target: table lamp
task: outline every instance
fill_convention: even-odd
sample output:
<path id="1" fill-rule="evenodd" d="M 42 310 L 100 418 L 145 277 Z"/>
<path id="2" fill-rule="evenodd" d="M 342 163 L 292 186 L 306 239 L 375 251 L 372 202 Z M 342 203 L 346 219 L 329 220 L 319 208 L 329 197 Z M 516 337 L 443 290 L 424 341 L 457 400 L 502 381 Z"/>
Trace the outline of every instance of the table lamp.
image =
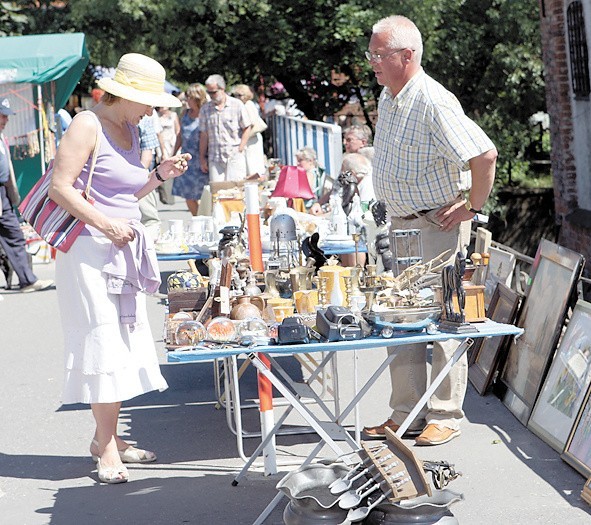
<path id="1" fill-rule="evenodd" d="M 309 183 L 306 171 L 302 168 L 297 166 L 286 166 L 282 166 L 277 182 L 276 186 L 271 196 L 274 197 L 283 197 L 289 199 L 299 198 L 306 199 L 311 199 L 315 197 Z"/>

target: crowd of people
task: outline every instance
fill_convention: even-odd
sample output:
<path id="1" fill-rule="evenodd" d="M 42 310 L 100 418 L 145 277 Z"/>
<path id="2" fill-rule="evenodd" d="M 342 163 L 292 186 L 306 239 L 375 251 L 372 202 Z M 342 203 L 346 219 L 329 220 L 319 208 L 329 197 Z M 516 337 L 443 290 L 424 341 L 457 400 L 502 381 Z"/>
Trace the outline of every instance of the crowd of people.
<path id="1" fill-rule="evenodd" d="M 281 83 L 271 85 L 271 99 L 265 111 L 255 104 L 253 90 L 242 83 L 227 91 L 225 79 L 216 73 L 186 88 L 181 116 L 171 109 L 182 105 L 179 98 L 164 92 L 165 70 L 150 57 L 133 53 L 121 57 L 114 77 L 100 79 L 99 86 L 105 93 L 94 108 L 77 114 L 61 138 L 55 159 L 50 198 L 87 225 L 68 253 L 57 253 L 56 281 L 66 349 L 66 368 L 63 403 L 89 403 L 97 426 L 89 450 L 97 462 L 98 478 L 105 483 L 122 483 L 130 478 L 124 463 L 154 462 L 157 454 L 130 445 L 117 434 L 117 421 L 122 402 L 145 392 L 168 388 L 160 372 L 142 294 L 125 292 L 113 275 L 135 276 L 139 288 L 147 289 L 157 278 L 149 238 L 157 194 L 163 201 L 172 195 L 185 199 L 189 213 L 196 216 L 204 188 L 209 182 L 238 181 L 261 176 L 265 170 L 263 136 L 268 115 L 298 113 Z M 305 171 L 315 197 L 304 204 L 311 214 L 327 213 L 331 195 L 344 193 L 343 180 L 352 185 L 364 206 L 377 199 L 385 204 L 392 231 L 413 228 L 421 231 L 425 261 L 446 250 L 466 252 L 470 221 L 483 206 L 491 190 L 495 174 L 496 148 L 483 131 L 465 115 L 457 98 L 422 70 L 422 35 L 412 20 L 396 15 L 375 23 L 366 56 L 382 89 L 374 140 L 367 125 L 352 125 L 343 131 L 344 156 L 341 171 L 347 178 L 328 173 L 319 165 L 315 149 L 308 146 L 297 151 L 294 162 Z M 418 445 L 437 445 L 458 437 L 463 416 L 462 406 L 467 384 L 466 356 L 455 366 L 410 427 Z M 396 431 L 427 388 L 426 347 L 422 347 L 398 353 L 391 366 L 391 417 L 384 423 L 363 429 L 367 438 L 384 438 L 386 426 Z M 23 291 L 43 290 L 54 283 L 37 280 L 26 261 L 24 242 L 13 206 L 19 201 L 10 184 L 14 177 L 7 144 L 0 139 L 0 243 L 16 271 Z M 446 341 L 433 344 L 432 375 L 437 375 L 458 346 L 456 341 Z M 101 140 L 93 183 L 94 206 L 77 191 L 88 179 L 90 158 L 98 134 Z M 0 101 L 0 133 L 12 113 L 8 99 Z"/>

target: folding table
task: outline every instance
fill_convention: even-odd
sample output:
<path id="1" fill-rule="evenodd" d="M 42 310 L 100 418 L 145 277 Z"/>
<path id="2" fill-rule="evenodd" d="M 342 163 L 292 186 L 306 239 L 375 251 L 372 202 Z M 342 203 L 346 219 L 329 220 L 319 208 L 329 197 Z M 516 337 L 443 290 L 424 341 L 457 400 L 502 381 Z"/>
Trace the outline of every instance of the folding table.
<path id="1" fill-rule="evenodd" d="M 326 443 L 339 456 L 346 454 L 336 441 L 345 441 L 353 451 L 360 449 L 360 444 L 353 438 L 341 423 L 355 407 L 396 356 L 398 352 L 389 353 L 345 408 L 334 414 L 318 397 L 317 402 L 328 419 L 323 421 L 313 413 L 302 401 L 303 396 L 316 396 L 309 386 L 336 352 L 385 347 L 401 347 L 398 351 L 405 351 L 404 345 L 454 339 L 463 341 L 441 372 L 432 381 L 429 387 L 397 431 L 397 435 L 401 437 L 453 366 L 472 344 L 474 338 L 516 335 L 522 334 L 524 330 L 515 326 L 489 321 L 472 324 L 474 329 L 464 333 L 455 333 L 439 332 L 429 334 L 425 332 L 411 332 L 395 333 L 393 337 L 388 339 L 377 337 L 367 338 L 355 341 L 343 341 L 324 343 L 260 346 L 249 348 L 230 347 L 226 348 L 172 352 L 168 354 L 168 362 L 184 362 L 201 361 L 241 354 L 245 354 L 258 371 L 265 376 L 290 404 L 275 426 L 258 447 L 233 482 L 235 486 L 246 473 L 256 458 L 280 428 L 291 410 L 295 409 L 316 432 L 321 439 L 301 465 L 305 465 L 311 462 Z M 292 381 L 274 358 L 270 358 L 272 366 L 268 368 L 258 357 L 258 353 L 278 355 L 317 352 L 326 352 L 325 357 L 304 385 Z M 262 524 L 282 497 L 283 493 L 279 493 L 261 514 L 254 525 Z"/>

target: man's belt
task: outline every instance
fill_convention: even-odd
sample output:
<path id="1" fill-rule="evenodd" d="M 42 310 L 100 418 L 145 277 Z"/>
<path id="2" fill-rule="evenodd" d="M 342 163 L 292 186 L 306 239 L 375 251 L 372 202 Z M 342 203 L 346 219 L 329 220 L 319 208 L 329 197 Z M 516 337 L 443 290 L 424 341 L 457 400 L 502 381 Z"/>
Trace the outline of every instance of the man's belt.
<path id="1" fill-rule="evenodd" d="M 427 214 L 432 211 L 434 211 L 434 209 L 430 210 L 423 210 L 414 212 L 411 214 L 405 216 L 399 217 L 393 217 L 394 219 L 407 220 L 412 220 L 418 218 Z"/>

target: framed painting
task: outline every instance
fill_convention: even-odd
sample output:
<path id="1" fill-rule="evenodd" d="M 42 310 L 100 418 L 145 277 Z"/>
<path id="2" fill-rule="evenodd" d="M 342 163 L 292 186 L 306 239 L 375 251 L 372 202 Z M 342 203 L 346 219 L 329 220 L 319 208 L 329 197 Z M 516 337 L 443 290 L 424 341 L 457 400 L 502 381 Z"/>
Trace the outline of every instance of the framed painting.
<path id="1" fill-rule="evenodd" d="M 485 288 L 484 293 L 485 307 L 488 308 L 497 284 L 502 283 L 510 288 L 516 264 L 516 256 L 504 250 L 490 246 L 489 251 L 490 255 L 487 274 L 484 284 Z"/>
<path id="2" fill-rule="evenodd" d="M 586 482 L 583 488 L 581 495 L 582 499 L 588 503 L 590 506 L 591 504 L 591 477 L 589 477 Z"/>
<path id="3" fill-rule="evenodd" d="M 495 337 L 493 338 L 479 338 L 473 351 L 468 373 L 469 379 L 480 395 L 484 395 L 494 379 L 502 353 L 512 337 Z M 487 313 L 487 318 L 501 323 L 510 324 L 515 323 L 522 295 L 502 283 L 498 283 L 493 294 Z"/>
<path id="4" fill-rule="evenodd" d="M 581 408 L 566 443 L 565 449 L 561 456 L 564 460 L 568 463 L 585 477 L 591 477 L 591 389 L 588 389 Z"/>
<path id="5" fill-rule="evenodd" d="M 583 257 L 578 253 L 543 239 L 538 250 L 539 260 L 529 291 L 519 315 L 518 326 L 524 329 L 524 334 L 511 341 L 501 379 L 506 390 L 502 401 L 522 424 L 526 425 L 543 381 L 562 330 L 567 310 L 582 269 Z"/>
<path id="6" fill-rule="evenodd" d="M 570 432 L 591 382 L 591 303 L 579 300 L 574 309 L 566 330 L 559 344 L 558 349 L 531 415 L 528 426 L 533 432 L 559 452 L 563 451 Z"/>

